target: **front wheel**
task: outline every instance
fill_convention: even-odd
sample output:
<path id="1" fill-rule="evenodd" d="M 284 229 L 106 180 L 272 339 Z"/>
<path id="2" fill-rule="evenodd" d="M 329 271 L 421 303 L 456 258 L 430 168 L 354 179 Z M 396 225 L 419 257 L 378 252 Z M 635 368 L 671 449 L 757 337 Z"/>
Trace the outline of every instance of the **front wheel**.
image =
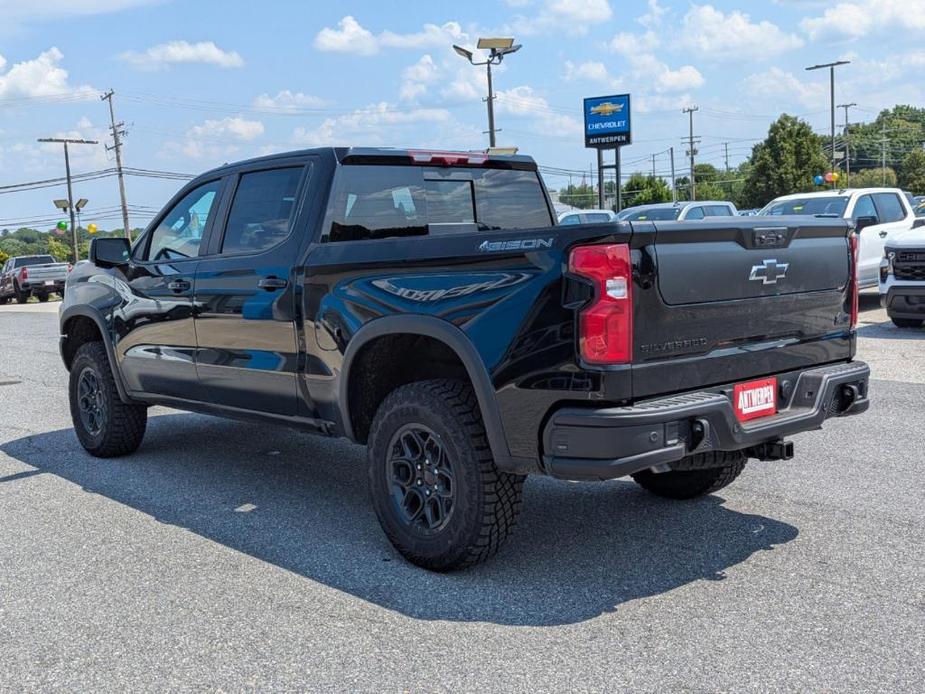
<path id="1" fill-rule="evenodd" d="M 92 455 L 99 457 L 113 457 L 133 453 L 141 443 L 146 429 L 147 409 L 144 405 L 127 404 L 120 399 L 105 348 L 101 342 L 88 342 L 79 348 L 70 367 L 69 390 L 70 409 L 75 432 L 82 446 Z"/>
<path id="2" fill-rule="evenodd" d="M 479 563 L 494 555 L 512 530 L 521 507 L 524 477 L 500 472 L 493 461 L 476 398 L 470 386 L 460 381 L 437 379 L 408 384 L 397 389 L 387 396 L 375 415 L 368 441 L 370 490 L 372 503 L 385 534 L 398 551 L 411 562 L 433 571 L 447 571 Z"/>
<path id="3" fill-rule="evenodd" d="M 890 317 L 895 326 L 901 328 L 916 328 L 921 327 L 923 323 L 923 319 L 912 319 L 908 318 Z"/>
<path id="4" fill-rule="evenodd" d="M 746 458 L 741 452 L 715 452 L 690 456 L 673 465 L 678 469 L 657 473 L 648 469 L 632 475 L 634 481 L 648 491 L 658 496 L 678 500 L 691 499 L 713 493 L 731 484 L 745 468 Z"/>

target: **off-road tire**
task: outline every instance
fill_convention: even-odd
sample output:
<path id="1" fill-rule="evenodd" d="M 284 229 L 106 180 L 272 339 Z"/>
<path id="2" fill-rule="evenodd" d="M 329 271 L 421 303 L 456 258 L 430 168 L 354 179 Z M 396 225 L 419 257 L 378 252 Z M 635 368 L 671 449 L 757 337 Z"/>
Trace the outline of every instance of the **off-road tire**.
<path id="1" fill-rule="evenodd" d="M 21 290 L 18 285 L 14 285 L 14 295 L 15 299 L 18 304 L 26 304 L 30 296 L 30 292 Z"/>
<path id="2" fill-rule="evenodd" d="M 369 485 L 372 504 L 385 534 L 396 549 L 411 562 L 432 571 L 448 571 L 477 564 L 493 556 L 511 533 L 522 505 L 524 476 L 505 473 L 498 470 L 492 457 L 477 400 L 470 386 L 458 380 L 435 379 L 416 382 L 400 387 L 387 396 L 376 412 L 368 439 Z M 393 438 L 408 425 L 424 426 L 435 434 L 452 467 L 454 492 L 453 505 L 445 526 L 427 536 L 406 521 L 392 492 L 396 489 L 391 466 Z"/>
<path id="3" fill-rule="evenodd" d="M 667 472 L 657 473 L 650 470 L 645 470 L 632 475 L 633 479 L 646 490 L 661 497 L 679 500 L 691 499 L 713 493 L 727 486 L 735 480 L 744 469 L 746 461 L 745 455 L 740 452 L 714 452 L 698 454 L 684 459 L 677 464 L 678 469 L 673 469 Z"/>
<path id="4" fill-rule="evenodd" d="M 93 456 L 104 458 L 126 455 L 135 451 L 142 442 L 146 429 L 147 409 L 144 405 L 126 404 L 120 399 L 104 345 L 99 341 L 85 343 L 79 348 L 71 365 L 69 383 L 69 402 L 75 432 L 82 446 Z M 94 433 L 86 427 L 81 417 L 79 407 L 78 386 L 81 375 L 87 369 L 91 370 L 98 380 L 102 414 L 100 431 Z"/>
<path id="5" fill-rule="evenodd" d="M 913 319 L 907 318 L 891 317 L 891 320 L 897 328 L 917 328 L 921 327 L 923 323 L 923 319 Z"/>

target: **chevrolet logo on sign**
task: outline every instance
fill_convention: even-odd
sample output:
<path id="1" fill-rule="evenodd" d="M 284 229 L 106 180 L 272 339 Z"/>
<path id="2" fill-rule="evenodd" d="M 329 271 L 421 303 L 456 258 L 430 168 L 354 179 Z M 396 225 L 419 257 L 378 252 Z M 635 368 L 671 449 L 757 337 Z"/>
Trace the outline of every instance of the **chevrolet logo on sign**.
<path id="1" fill-rule="evenodd" d="M 605 102 L 591 108 L 590 113 L 606 117 L 616 113 L 620 113 L 623 109 L 623 104 L 616 104 L 609 102 Z"/>

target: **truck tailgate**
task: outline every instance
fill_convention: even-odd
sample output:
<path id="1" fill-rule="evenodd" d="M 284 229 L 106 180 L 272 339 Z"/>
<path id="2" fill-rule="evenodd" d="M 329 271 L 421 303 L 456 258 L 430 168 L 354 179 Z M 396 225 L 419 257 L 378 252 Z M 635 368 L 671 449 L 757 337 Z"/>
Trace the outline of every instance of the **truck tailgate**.
<path id="1" fill-rule="evenodd" d="M 651 277 L 638 293 L 635 301 L 633 395 L 639 397 L 686 390 L 848 359 L 852 352 L 849 286 L 851 263 L 847 224 L 839 219 L 729 220 L 634 225 L 633 246 L 640 249 Z"/>

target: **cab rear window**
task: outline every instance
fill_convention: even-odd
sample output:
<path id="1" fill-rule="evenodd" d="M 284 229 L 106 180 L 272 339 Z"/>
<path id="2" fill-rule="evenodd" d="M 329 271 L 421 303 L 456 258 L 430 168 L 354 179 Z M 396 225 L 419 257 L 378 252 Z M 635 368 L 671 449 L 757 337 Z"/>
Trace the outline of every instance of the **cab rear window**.
<path id="1" fill-rule="evenodd" d="M 505 230 L 544 227 L 554 224 L 537 172 L 502 169 L 475 169 L 353 164 L 342 166 L 337 175 L 328 213 L 325 241 L 342 241 L 431 235 L 443 233 Z"/>

